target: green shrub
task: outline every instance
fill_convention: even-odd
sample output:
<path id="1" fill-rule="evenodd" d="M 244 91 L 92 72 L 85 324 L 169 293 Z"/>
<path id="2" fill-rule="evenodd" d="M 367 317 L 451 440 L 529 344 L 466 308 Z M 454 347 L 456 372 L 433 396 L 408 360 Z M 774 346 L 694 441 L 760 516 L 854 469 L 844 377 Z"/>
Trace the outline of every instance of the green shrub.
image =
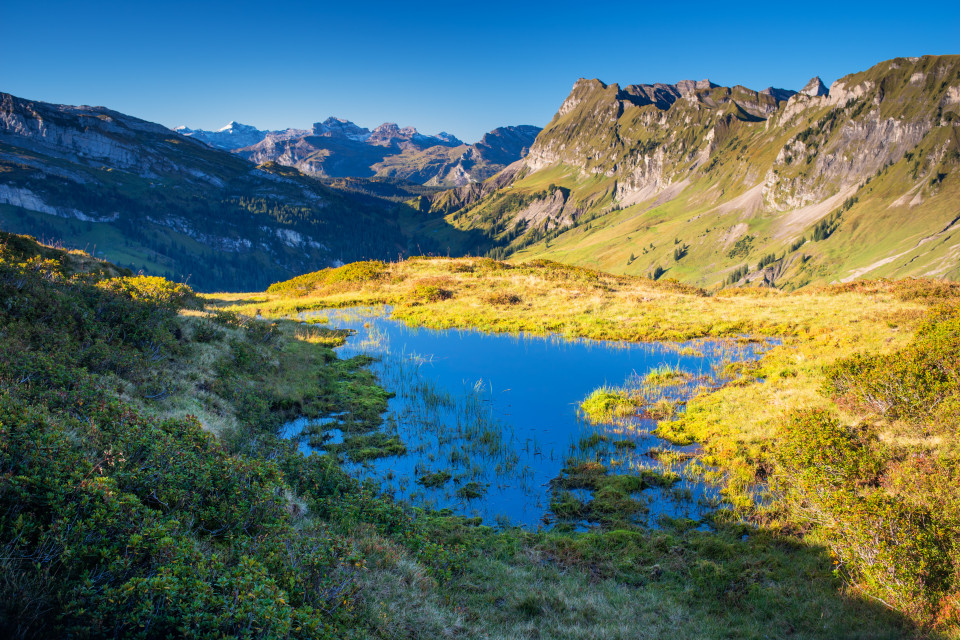
<path id="1" fill-rule="evenodd" d="M 453 298 L 453 292 L 448 289 L 436 285 L 428 284 L 422 284 L 415 287 L 411 294 L 412 298 L 425 302 L 437 302 Z"/>
<path id="2" fill-rule="evenodd" d="M 802 490 L 818 490 L 822 488 L 874 483 L 882 469 L 881 455 L 878 451 L 879 443 L 875 434 L 864 428 L 855 429 L 844 427 L 834 418 L 824 411 L 804 411 L 794 413 L 785 425 L 780 429 L 778 443 L 778 458 L 782 470 L 789 478 L 791 485 Z"/>
<path id="3" fill-rule="evenodd" d="M 230 328 L 240 328 L 244 327 L 246 323 L 246 319 L 238 313 L 232 311 L 220 310 L 218 309 L 213 311 L 213 321 L 222 326 Z"/>
<path id="4" fill-rule="evenodd" d="M 522 302 L 522 298 L 518 294 L 503 292 L 495 292 L 486 297 L 486 301 L 491 304 L 499 306 L 511 306 L 519 304 Z"/>
<path id="5" fill-rule="evenodd" d="M 889 494 L 879 487 L 879 477 L 883 470 L 884 456 L 876 437 L 864 428 L 846 428 L 824 411 L 796 412 L 779 432 L 774 485 L 795 515 L 818 526 L 836 560 L 836 570 L 840 575 L 866 593 L 920 622 L 927 622 L 936 614 L 943 598 L 953 590 L 952 579 L 955 571 L 951 553 L 956 530 L 927 506 L 907 503 L 902 497 Z"/>
<path id="6" fill-rule="evenodd" d="M 206 320 L 200 320 L 195 326 L 193 338 L 196 342 L 207 343 L 217 342 L 225 338 L 225 333 L 216 326 L 213 322 Z"/>
<path id="7" fill-rule="evenodd" d="M 256 320 L 251 320 L 246 323 L 246 332 L 249 339 L 253 342 L 259 344 L 271 344 L 275 343 L 279 340 L 281 333 L 279 327 L 276 323 Z"/>

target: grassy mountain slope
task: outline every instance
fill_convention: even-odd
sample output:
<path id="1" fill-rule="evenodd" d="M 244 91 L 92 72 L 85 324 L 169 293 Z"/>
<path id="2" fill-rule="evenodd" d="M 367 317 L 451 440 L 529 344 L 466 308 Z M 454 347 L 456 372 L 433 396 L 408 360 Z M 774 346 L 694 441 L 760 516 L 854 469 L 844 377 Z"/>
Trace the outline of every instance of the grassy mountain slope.
<path id="1" fill-rule="evenodd" d="M 269 163 L 257 167 L 240 158 L 179 135 L 160 126 L 101 108 L 71 107 L 33 102 L 2 94 L 0 106 L 0 227 L 91 250 L 124 266 L 177 279 L 203 274 L 200 287 L 210 289 L 259 289 L 278 279 L 341 261 L 394 255 L 405 250 L 408 244 L 397 223 L 396 206 L 382 201 L 361 201 L 331 189 L 293 169 Z"/>
<path id="2" fill-rule="evenodd" d="M 433 198 L 430 209 L 458 228 L 475 232 L 475 246 L 451 248 L 521 258 L 544 257 L 619 273 L 662 275 L 705 286 L 729 282 L 765 282 L 785 286 L 869 277 L 921 275 L 957 278 L 960 243 L 954 236 L 960 206 L 960 56 L 929 57 L 888 61 L 838 80 L 825 96 L 718 87 L 706 82 L 681 86 L 660 85 L 659 103 L 648 99 L 654 88 L 607 86 L 595 80 L 580 80 L 549 125 L 540 134 L 526 159 L 470 192 L 462 188 Z"/>

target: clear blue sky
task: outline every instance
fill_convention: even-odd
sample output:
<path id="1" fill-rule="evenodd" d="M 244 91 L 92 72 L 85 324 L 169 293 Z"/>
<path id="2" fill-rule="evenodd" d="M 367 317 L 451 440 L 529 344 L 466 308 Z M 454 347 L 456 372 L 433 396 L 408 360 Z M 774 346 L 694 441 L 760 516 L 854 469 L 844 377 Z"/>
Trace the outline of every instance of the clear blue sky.
<path id="1" fill-rule="evenodd" d="M 608 83 L 670 82 L 708 77 L 719 84 L 798 89 L 815 74 L 827 83 L 890 57 L 960 52 L 960 2 L 678 3 L 664 0 L 649 8 L 639 1 L 474 2 L 243 2 L 38 2 L 6 2 L 0 20 L 3 62 L 0 66 L 0 91 L 49 102 L 102 105 L 166 125 L 216 129 L 233 119 L 262 128 L 305 127 L 332 114 L 371 127 L 388 120 L 432 133 L 445 130 L 471 142 L 498 125 L 547 123 L 578 77 L 596 77 Z"/>

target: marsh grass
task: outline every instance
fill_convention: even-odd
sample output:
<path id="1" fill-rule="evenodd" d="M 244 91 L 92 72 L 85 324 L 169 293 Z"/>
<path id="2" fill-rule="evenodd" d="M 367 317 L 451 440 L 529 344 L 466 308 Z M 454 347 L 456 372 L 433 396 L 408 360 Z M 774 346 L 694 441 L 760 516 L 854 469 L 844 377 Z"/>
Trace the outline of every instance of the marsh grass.
<path id="1" fill-rule="evenodd" d="M 627 391 L 608 387 L 603 387 L 592 392 L 580 405 L 580 413 L 590 421 L 596 423 L 608 422 L 620 418 L 625 418 L 637 414 L 638 410 L 643 406 L 644 400 L 641 396 L 631 395 Z"/>
<path id="2" fill-rule="evenodd" d="M 697 460 L 692 463 L 693 454 L 672 448 L 678 445 L 689 445 L 690 441 L 657 442 L 652 434 L 659 434 L 658 423 L 673 420 L 683 413 L 686 403 L 697 396 L 711 393 L 739 378 L 743 373 L 757 366 L 757 359 L 769 345 L 739 338 L 734 339 L 704 340 L 676 346 L 676 351 L 687 350 L 712 357 L 710 370 L 694 374 L 675 365 L 662 363 L 645 372 L 635 374 L 620 387 L 605 386 L 592 392 L 580 405 L 580 412 L 594 430 L 589 436 L 582 437 L 578 447 L 571 447 L 571 453 L 579 460 L 589 453 L 612 473 L 629 474 L 644 478 L 666 478 L 669 482 L 646 482 L 644 488 L 653 486 L 668 490 L 645 495 L 648 506 L 670 502 L 674 509 L 700 524 L 707 520 L 709 510 L 725 506 L 720 491 L 726 485 L 727 473 Z M 620 522 L 631 522 L 630 514 L 637 511 L 630 502 L 621 501 L 627 512 L 620 515 Z M 654 508 L 653 518 L 640 522 L 654 527 L 664 512 Z M 591 513 L 585 507 L 580 515 Z"/>
<path id="3" fill-rule="evenodd" d="M 648 371 L 644 378 L 645 385 L 673 385 L 682 384 L 690 375 L 677 368 L 664 363 Z"/>
<path id="4" fill-rule="evenodd" d="M 342 346 L 353 332 L 345 330 L 340 330 L 323 327 L 306 326 L 296 329 L 294 332 L 295 339 L 313 344 L 317 344 L 332 347 Z"/>
<path id="5" fill-rule="evenodd" d="M 528 484 L 533 472 L 523 465 L 512 427 L 494 416 L 489 388 L 481 381 L 455 389 L 447 388 L 423 370 L 433 362 L 431 355 L 392 349 L 389 335 L 372 320 L 385 314 L 383 307 L 330 312 L 327 319 L 334 324 L 349 321 L 361 327 L 358 334 L 339 350 L 340 357 L 364 358 L 368 370 L 391 395 L 383 426 L 333 447 L 324 446 L 323 450 L 344 456 L 349 468 L 362 477 L 376 481 L 382 490 L 400 499 L 412 501 L 421 507 L 443 508 L 457 503 L 477 505 L 490 485 L 509 485 L 524 491 L 534 490 Z M 336 427 L 350 432 L 350 425 L 327 423 L 304 430 L 318 446 L 322 445 L 324 431 Z M 415 465 L 411 473 L 395 473 L 393 463 L 375 461 L 405 455 Z M 480 508 L 493 521 L 491 507 L 483 504 Z M 535 440 L 521 445 L 537 449 Z"/>
<path id="6" fill-rule="evenodd" d="M 824 392 L 823 369 L 860 353 L 881 357 L 904 350 L 935 304 L 956 304 L 956 289 L 921 280 L 864 282 L 805 289 L 790 293 L 732 289 L 717 293 L 638 278 L 612 276 L 579 268 L 569 269 L 546 263 L 519 265 L 496 263 L 496 269 L 472 259 L 436 259 L 387 265 L 388 276 L 375 283 L 352 283 L 334 288 L 319 286 L 297 299 L 275 296 L 261 304 L 266 314 L 281 315 L 295 311 L 348 306 L 360 303 L 394 305 L 393 316 L 411 324 L 436 328 L 471 327 L 490 331 L 521 332 L 624 341 L 685 340 L 702 337 L 721 337 L 733 349 L 757 339 L 775 338 L 777 342 L 754 364 L 739 364 L 731 357 L 726 368 L 730 378 L 721 386 L 703 384 L 669 417 L 659 419 L 655 434 L 681 446 L 698 442 L 697 458 L 669 461 L 683 467 L 683 472 L 714 480 L 724 486 L 724 517 L 734 522 L 744 518 L 783 540 L 794 540 L 789 532 L 805 532 L 809 546 L 817 542 L 817 528 L 790 520 L 765 488 L 779 429 L 796 409 L 825 410 L 847 425 L 869 420 L 881 441 L 891 443 L 904 455 L 940 456 L 951 455 L 952 439 L 928 436 L 897 420 Z M 434 302 L 415 299 L 410 293 L 419 279 L 442 276 L 452 297 Z M 223 297 L 226 308 L 242 309 L 249 304 L 243 296 Z M 637 430 L 636 426 L 616 425 L 609 430 L 612 435 Z M 518 296 L 515 304 L 494 304 L 503 295 Z M 830 563 L 814 554 L 820 566 Z M 832 636 L 843 637 L 836 625 Z M 929 500 L 912 494 L 911 500 Z"/>

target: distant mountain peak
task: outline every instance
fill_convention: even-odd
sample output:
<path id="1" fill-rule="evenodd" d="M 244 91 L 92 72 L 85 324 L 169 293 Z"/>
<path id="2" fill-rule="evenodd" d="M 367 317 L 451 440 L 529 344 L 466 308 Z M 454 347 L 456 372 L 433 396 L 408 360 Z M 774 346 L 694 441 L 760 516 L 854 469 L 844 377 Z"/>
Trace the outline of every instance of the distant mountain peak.
<path id="1" fill-rule="evenodd" d="M 397 124 L 389 122 L 386 122 L 376 127 L 373 131 L 374 133 L 387 134 L 398 134 L 402 131 Z M 411 129 L 416 133 L 416 129 L 412 127 L 405 127 L 405 129 Z"/>
<path id="2" fill-rule="evenodd" d="M 822 81 L 819 76 L 815 76 L 808 82 L 800 92 L 801 93 L 813 97 L 822 96 L 826 96 L 829 94 L 829 90 Z"/>
<path id="3" fill-rule="evenodd" d="M 719 87 L 720 86 L 707 79 L 697 81 L 689 80 L 682 80 L 676 83 L 676 87 L 680 94 L 685 97 L 694 95 L 698 91 L 703 91 Z"/>
<path id="4" fill-rule="evenodd" d="M 312 135 L 335 138 L 344 138 L 359 141 L 365 141 L 370 137 L 371 133 L 369 129 L 357 125 L 351 121 L 346 119 L 331 116 L 322 122 L 314 123 L 312 130 Z"/>
<path id="5" fill-rule="evenodd" d="M 409 126 L 401 128 L 395 123 L 385 122 L 374 129 L 369 139 L 370 143 L 378 146 L 398 144 L 411 141 L 416 137 L 422 137 L 414 127 Z"/>
<path id="6" fill-rule="evenodd" d="M 234 120 L 216 131 L 220 133 L 250 132 L 255 132 L 259 131 L 256 127 L 240 123 Z"/>
<path id="7" fill-rule="evenodd" d="M 772 96 L 779 102 L 787 100 L 798 92 L 794 92 L 796 91 L 773 87 L 769 87 L 759 92 L 759 93 Z"/>
<path id="8" fill-rule="evenodd" d="M 199 140 L 217 148 L 228 150 L 246 147 L 259 143 L 268 135 L 268 131 L 262 131 L 253 126 L 240 123 L 235 120 L 215 131 L 208 131 L 200 129 L 195 130 L 184 126 L 178 127 L 174 130 L 181 135 Z"/>

